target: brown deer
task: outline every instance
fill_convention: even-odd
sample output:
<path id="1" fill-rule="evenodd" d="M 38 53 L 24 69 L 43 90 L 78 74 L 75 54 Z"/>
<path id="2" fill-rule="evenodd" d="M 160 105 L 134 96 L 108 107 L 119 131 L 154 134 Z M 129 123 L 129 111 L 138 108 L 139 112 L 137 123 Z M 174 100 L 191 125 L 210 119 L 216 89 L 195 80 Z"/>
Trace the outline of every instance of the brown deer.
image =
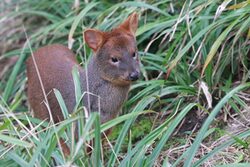
<path id="1" fill-rule="evenodd" d="M 109 32 L 104 32 L 94 29 L 87 29 L 83 34 L 86 44 L 93 50 L 94 54 L 87 65 L 87 71 L 80 67 L 75 59 L 75 55 L 65 46 L 57 44 L 49 45 L 41 48 L 34 52 L 33 57 L 29 57 L 27 61 L 28 93 L 28 98 L 30 105 L 34 112 L 34 116 L 40 119 L 50 119 L 50 113 L 47 106 L 44 103 L 47 99 L 54 122 L 58 122 L 64 120 L 63 115 L 58 102 L 53 91 L 54 88 L 59 90 L 65 102 L 67 108 L 69 112 L 72 112 L 76 104 L 75 89 L 72 74 L 72 69 L 75 65 L 79 70 L 82 92 L 89 92 L 97 96 L 86 94 L 84 97 L 83 104 L 88 110 L 90 112 L 100 111 L 101 122 L 103 123 L 112 119 L 117 116 L 123 104 L 127 98 L 131 82 L 137 80 L 140 74 L 138 53 L 135 36 L 138 24 L 138 15 L 133 13 L 121 24 L 116 28 Z"/>

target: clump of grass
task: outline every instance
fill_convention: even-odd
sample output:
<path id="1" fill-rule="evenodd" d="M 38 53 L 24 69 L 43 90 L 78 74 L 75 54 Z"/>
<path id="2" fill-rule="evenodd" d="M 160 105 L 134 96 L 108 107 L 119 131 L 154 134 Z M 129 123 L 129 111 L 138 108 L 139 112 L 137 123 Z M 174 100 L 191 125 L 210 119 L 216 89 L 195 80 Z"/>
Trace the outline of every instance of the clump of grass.
<path id="1" fill-rule="evenodd" d="M 220 163 L 231 163 L 235 165 L 249 165 L 249 159 L 245 158 L 249 143 L 247 139 L 250 133 L 247 127 L 239 132 L 225 132 L 228 140 L 215 145 L 211 144 L 216 127 L 212 127 L 214 119 L 224 120 L 216 116 L 220 113 L 229 116 L 236 113 L 240 115 L 250 102 L 246 94 L 249 88 L 249 57 L 250 49 L 249 44 L 250 6 L 248 1 L 209 1 L 203 0 L 174 2 L 166 0 L 160 2 L 156 1 L 145 2 L 135 1 L 120 1 L 115 4 L 108 1 L 88 2 L 69 1 L 29 0 L 27 1 L 3 1 L 1 6 L 4 16 L 0 20 L 5 26 L 0 30 L 1 38 L 5 43 L 0 60 L 4 58 L 18 57 L 18 61 L 3 74 L 0 83 L 0 110 L 1 114 L 0 129 L 0 164 L 8 166 L 56 166 L 60 165 L 71 166 L 158 166 L 171 164 L 173 166 L 206 166 L 211 163 L 215 166 L 218 161 L 213 161 L 214 157 L 220 158 L 228 148 L 239 150 L 240 155 L 231 154 L 232 160 Z M 75 52 L 79 61 L 85 62 L 91 54 L 90 49 L 86 48 L 81 33 L 88 27 L 93 27 L 103 30 L 109 30 L 124 20 L 128 15 L 136 10 L 140 15 L 140 26 L 137 32 L 138 47 L 140 51 L 142 75 L 141 80 L 133 85 L 127 102 L 123 110 L 124 115 L 100 126 L 99 115 L 95 113 L 91 114 L 88 119 L 85 118 L 82 105 L 70 116 L 65 109 L 64 115 L 67 119 L 56 126 L 50 123 L 32 118 L 27 107 L 27 98 L 25 92 L 26 77 L 25 72 L 25 61 L 32 51 L 44 45 L 59 43 L 67 45 Z M 195 112 L 198 116 L 203 115 L 207 117 L 198 131 L 190 131 L 182 136 L 182 140 L 172 147 L 167 146 L 171 142 L 171 137 L 176 134 L 179 126 L 189 112 Z M 107 141 L 107 147 L 103 150 L 100 133 L 119 124 L 120 128 L 117 138 Z M 71 149 L 70 157 L 65 157 L 58 145 L 58 137 L 64 138 Z M 151 127 L 146 126 L 147 121 L 140 125 L 135 119 L 140 115 L 147 119 L 146 113 L 154 115 L 154 121 Z M 79 133 L 80 138 L 77 142 L 72 134 L 76 122 L 80 124 Z M 94 138 L 93 154 L 88 154 L 85 150 L 89 141 Z M 148 129 L 135 140 L 140 131 L 130 129 L 138 124 L 143 130 Z M 60 96 L 60 92 L 56 91 L 62 108 L 64 103 Z M 77 95 L 79 102 L 82 94 Z M 25 38 L 25 30 L 29 38 Z"/>

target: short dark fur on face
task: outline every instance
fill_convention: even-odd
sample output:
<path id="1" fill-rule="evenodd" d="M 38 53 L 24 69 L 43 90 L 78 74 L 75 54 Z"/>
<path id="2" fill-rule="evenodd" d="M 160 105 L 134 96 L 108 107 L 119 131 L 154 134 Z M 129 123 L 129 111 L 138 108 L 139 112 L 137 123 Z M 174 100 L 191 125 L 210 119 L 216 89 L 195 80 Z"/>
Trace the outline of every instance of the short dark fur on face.
<path id="1" fill-rule="evenodd" d="M 102 32 L 97 30 L 93 30 L 93 29 L 85 31 L 84 36 L 86 42 L 92 50 L 96 53 L 95 58 L 98 66 L 103 70 L 101 71 L 103 79 L 110 81 L 115 84 L 121 86 L 129 85 L 132 81 L 136 80 L 139 76 L 139 61 L 138 52 L 136 44 L 135 33 L 138 23 L 138 18 L 136 13 L 134 13 L 125 21 L 121 25 L 109 32 Z"/>
<path id="2" fill-rule="evenodd" d="M 104 79 L 114 82 L 118 85 L 125 85 L 130 84 L 131 80 L 130 81 L 129 75 L 133 72 L 137 72 L 139 75 L 139 64 L 138 51 L 136 46 L 136 42 L 134 36 L 130 35 L 125 32 L 119 32 L 119 28 L 111 32 L 106 35 L 108 36 L 104 42 L 102 47 L 98 51 L 96 54 L 97 58 L 97 61 L 100 66 L 102 66 L 103 71 L 102 76 L 105 77 Z"/>

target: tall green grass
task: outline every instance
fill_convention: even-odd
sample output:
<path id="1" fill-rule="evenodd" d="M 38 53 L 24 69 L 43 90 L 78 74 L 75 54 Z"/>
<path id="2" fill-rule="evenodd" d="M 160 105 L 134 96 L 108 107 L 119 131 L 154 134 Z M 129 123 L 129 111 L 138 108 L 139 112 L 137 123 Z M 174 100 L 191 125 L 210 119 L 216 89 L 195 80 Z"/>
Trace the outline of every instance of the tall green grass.
<path id="1" fill-rule="evenodd" d="M 0 128 L 0 164 L 7 166 L 105 166 L 155 166 L 171 164 L 173 166 L 198 166 L 203 165 L 226 147 L 245 144 L 243 149 L 247 149 L 249 143 L 247 139 L 250 134 L 249 130 L 236 134 L 230 134 L 231 138 L 226 142 L 217 146 L 200 158 L 199 149 L 204 141 L 205 143 L 211 135 L 210 127 L 217 125 L 213 122 L 217 115 L 230 108 L 232 113 L 241 112 L 250 103 L 238 93 L 249 89 L 249 59 L 250 47 L 249 43 L 250 11 L 249 1 L 244 0 L 238 1 L 201 0 L 193 1 L 172 1 L 168 0 L 158 1 L 154 0 L 150 1 L 100 1 L 82 2 L 74 7 L 74 1 L 66 0 L 54 1 L 46 0 L 40 1 L 36 0 L 18 1 L 13 1 L 5 3 L 1 10 L 7 12 L 1 19 L 1 27 L 6 26 L 8 21 L 13 21 L 11 29 L 23 28 L 11 37 L 2 38 L 13 43 L 1 57 L 19 56 L 16 64 L 6 72 L 0 82 L 0 111 L 1 115 Z M 79 61 L 84 63 L 91 55 L 90 49 L 86 47 L 81 34 L 87 27 L 96 28 L 106 31 L 119 24 L 134 11 L 138 12 L 140 19 L 137 35 L 138 47 L 140 51 L 142 78 L 132 85 L 128 100 L 124 106 L 123 115 L 102 125 L 100 123 L 100 117 L 97 113 L 93 113 L 86 117 L 85 108 L 80 105 L 84 92 L 80 93 L 80 89 L 77 71 L 71 72 L 74 79 L 77 104 L 73 113 L 69 115 L 59 91 L 54 89 L 66 120 L 57 125 L 36 119 L 32 117 L 27 106 L 27 99 L 25 91 L 26 78 L 25 71 L 25 61 L 31 52 L 42 46 L 54 43 L 60 43 L 69 46 L 76 54 Z M 206 113 L 207 117 L 197 132 L 188 132 L 180 137 L 188 143 L 189 137 L 193 138 L 191 144 L 177 157 L 164 156 L 169 148 L 167 144 L 172 141 L 172 137 L 185 117 L 192 112 L 202 114 Z M 149 132 L 138 140 L 133 140 L 134 133 L 130 128 L 141 119 L 149 120 L 153 117 L 156 121 Z M 118 126 L 122 127 L 114 141 L 105 138 L 106 142 L 101 142 L 101 133 L 110 128 Z M 58 138 L 64 138 L 72 153 L 66 158 L 58 145 Z M 248 155 L 244 155 L 246 160 L 231 163 L 236 166 L 249 166 Z M 86 150 L 91 140 L 93 144 L 93 151 L 90 155 Z M 78 124 L 79 141 L 74 137 L 76 124 Z M 201 82 L 205 83 L 208 93 L 201 86 Z M 21 43 L 23 47 L 14 47 L 15 43 Z M 212 108 L 210 109 L 208 100 L 211 100 Z M 212 99 L 206 98 L 210 94 Z M 219 163 L 215 165 L 223 165 L 223 162 Z M 24 36 L 26 31 L 28 39 Z M 22 20 L 21 24 L 16 20 Z"/>

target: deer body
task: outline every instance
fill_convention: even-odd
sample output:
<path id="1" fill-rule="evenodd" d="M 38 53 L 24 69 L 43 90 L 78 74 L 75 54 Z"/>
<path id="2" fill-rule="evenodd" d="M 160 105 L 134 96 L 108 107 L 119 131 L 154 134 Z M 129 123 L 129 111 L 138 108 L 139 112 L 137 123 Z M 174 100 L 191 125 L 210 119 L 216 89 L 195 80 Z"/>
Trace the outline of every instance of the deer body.
<path id="1" fill-rule="evenodd" d="M 130 85 L 121 86 L 117 86 L 108 81 L 107 81 L 100 77 L 100 75 L 101 69 L 97 68 L 96 69 L 95 61 L 93 56 L 88 65 L 88 76 L 92 76 L 88 78 L 89 91 L 96 95 L 100 95 L 98 97 L 91 95 L 89 96 L 90 104 L 88 104 L 88 95 L 84 96 L 84 106 L 86 106 L 88 110 L 92 111 L 96 111 L 96 112 L 100 110 L 101 114 L 101 121 L 102 123 L 107 121 L 116 117 L 123 104 L 127 98 L 128 93 L 130 86 Z M 86 77 L 81 77 L 85 79 L 84 80 L 82 87 L 86 87 Z M 82 74 L 86 76 L 86 73 Z"/>
<path id="2" fill-rule="evenodd" d="M 101 119 L 103 123 L 115 117 L 126 99 L 129 89 L 129 85 L 125 86 L 114 86 L 112 83 L 105 80 L 100 77 L 100 69 L 96 68 L 94 57 L 92 57 L 88 65 L 87 71 L 83 70 L 74 59 L 74 54 L 69 49 L 62 45 L 55 44 L 41 48 L 36 52 L 34 53 L 36 62 L 38 62 L 38 68 L 46 94 L 53 117 L 56 122 L 63 120 L 61 110 L 53 91 L 54 88 L 58 89 L 62 95 L 69 112 L 72 112 L 76 103 L 75 100 L 75 95 L 74 84 L 71 71 L 75 65 L 77 67 L 80 75 L 81 86 L 83 90 L 82 92 L 87 92 L 87 90 L 94 95 L 90 95 L 86 94 L 83 99 L 84 105 L 88 110 L 97 112 L 101 110 Z M 36 73 L 35 65 L 33 64 L 33 60 L 30 58 L 27 62 L 28 74 L 29 78 L 28 83 L 28 91 L 29 101 L 33 108 L 35 117 L 42 119 L 49 119 L 49 112 L 43 112 L 48 110 L 45 104 L 45 99 L 42 90 L 38 85 L 40 85 L 38 76 L 32 73 Z M 87 89 L 87 80 L 88 80 L 89 89 Z M 56 59 L 57 60 L 56 64 L 52 61 Z M 87 75 L 89 79 L 86 79 Z M 90 105 L 88 102 L 90 99 Z"/>
<path id="3" fill-rule="evenodd" d="M 83 101 L 83 105 L 91 112 L 96 111 L 101 113 L 101 123 L 105 122 L 116 117 L 122 105 L 126 100 L 131 82 L 137 79 L 139 75 L 139 59 L 137 53 L 136 41 L 134 36 L 138 23 L 137 14 L 133 13 L 124 23 L 110 32 L 103 32 L 92 29 L 86 30 L 84 33 L 84 37 L 87 44 L 94 52 L 94 56 L 92 56 L 87 66 L 87 70 L 85 72 L 78 64 L 73 53 L 65 46 L 57 44 L 46 46 L 37 50 L 34 54 L 33 59 L 31 56 L 27 61 L 28 93 L 28 98 L 30 105 L 34 112 L 34 116 L 43 120 L 46 119 L 50 119 L 48 108 L 49 106 L 50 108 L 54 122 L 62 121 L 64 118 L 61 110 L 53 91 L 54 88 L 59 90 L 65 102 L 67 108 L 69 112 L 72 112 L 76 104 L 75 97 L 75 89 L 72 74 L 73 67 L 76 66 L 79 72 L 82 92 L 89 92 L 94 95 L 85 94 Z M 49 105 L 48 107 L 44 104 L 46 95 Z M 36 64 L 40 75 L 38 75 L 35 64 Z"/>

